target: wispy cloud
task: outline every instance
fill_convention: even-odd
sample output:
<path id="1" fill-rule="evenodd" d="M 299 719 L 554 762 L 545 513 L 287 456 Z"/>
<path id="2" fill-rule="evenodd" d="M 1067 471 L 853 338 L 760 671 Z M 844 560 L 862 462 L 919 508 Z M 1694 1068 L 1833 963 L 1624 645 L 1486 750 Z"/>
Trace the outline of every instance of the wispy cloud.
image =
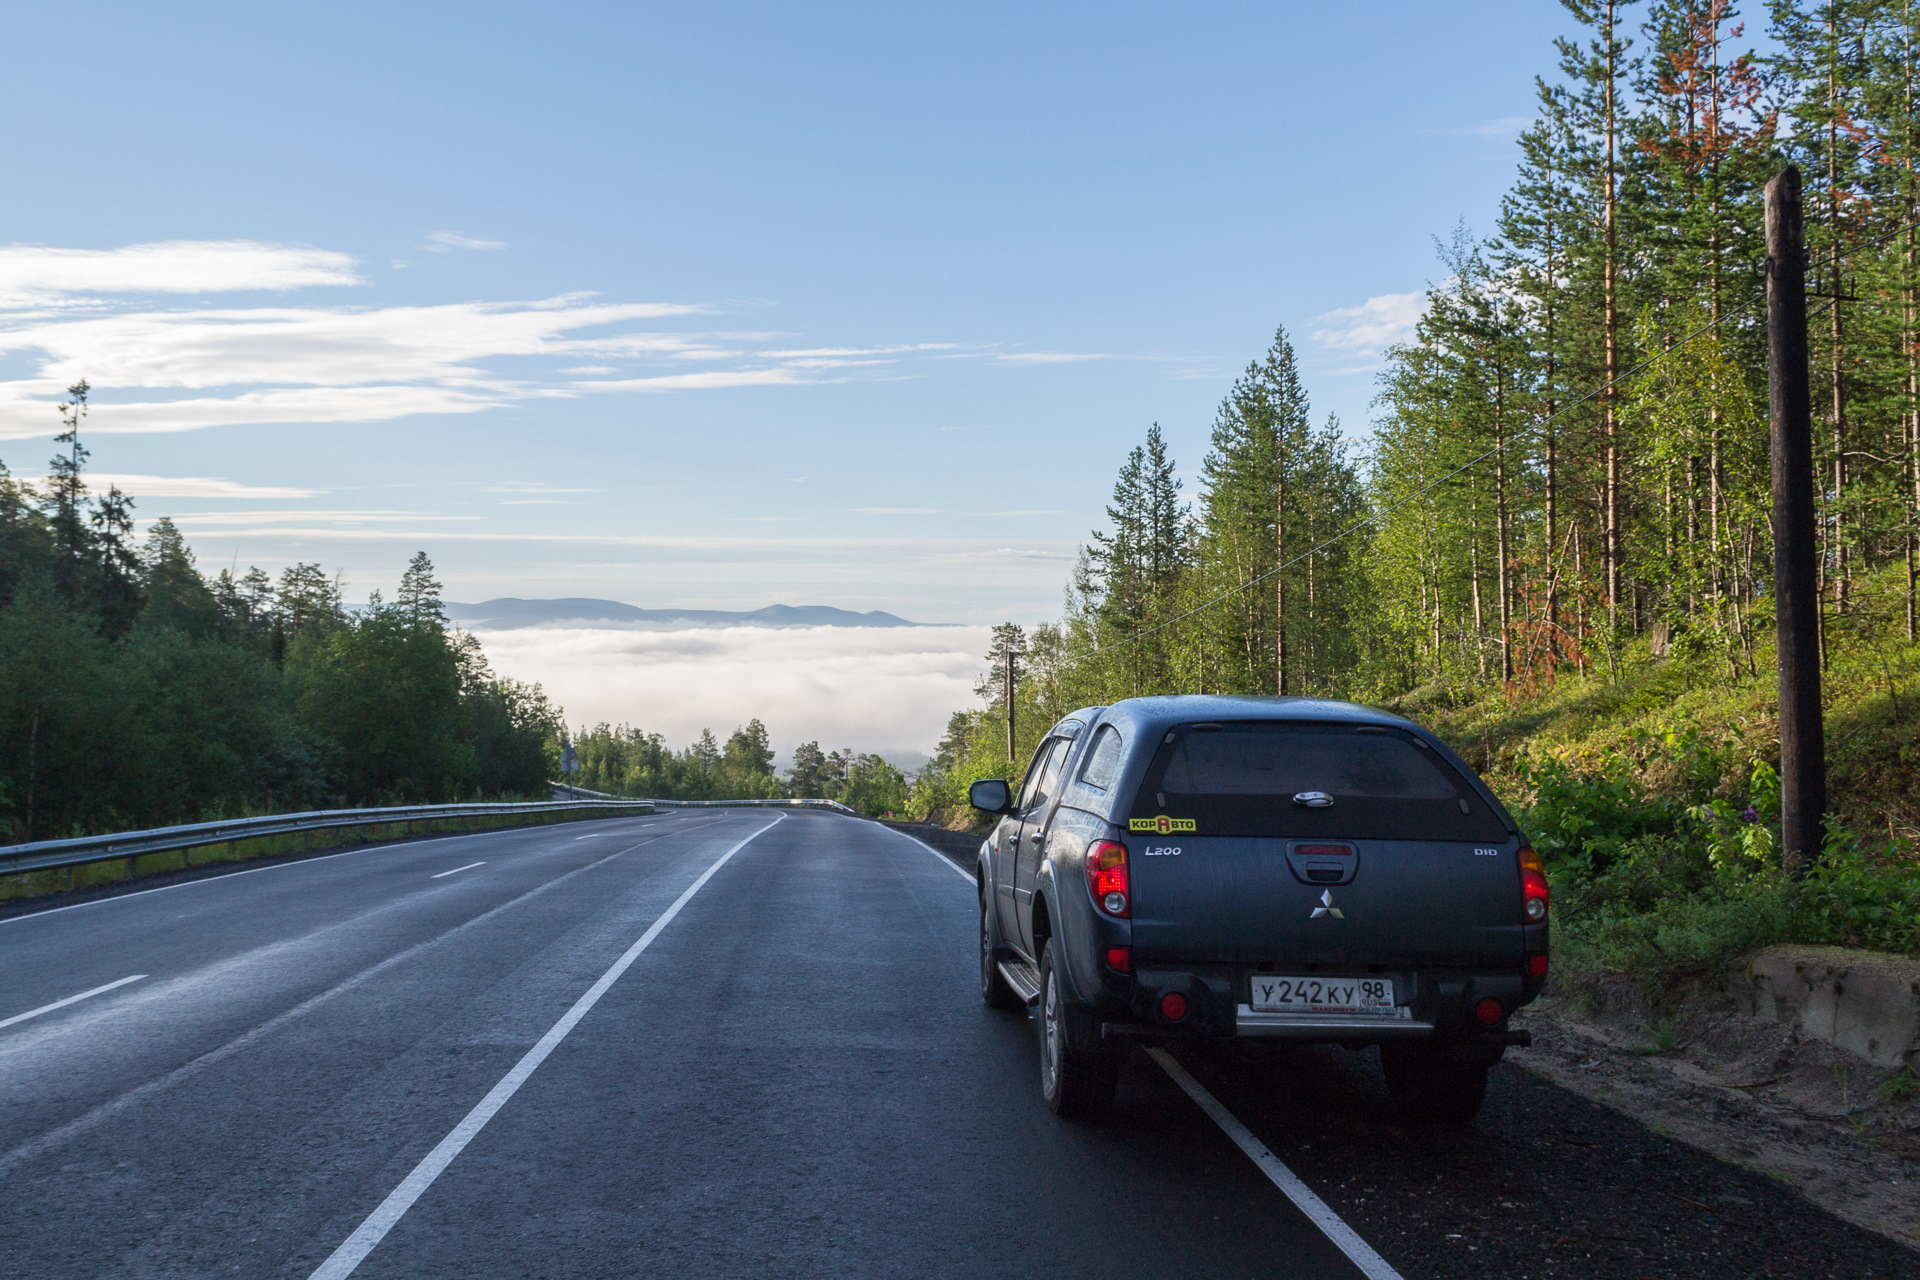
<path id="1" fill-rule="evenodd" d="M 991 549 L 954 551 L 939 558 L 955 562 L 992 562 L 1037 560 L 1042 561 L 1070 561 L 1075 557 L 1062 551 L 1037 548 L 1000 547 Z"/>
<path id="2" fill-rule="evenodd" d="M 1337 309 L 1315 317 L 1313 323 L 1320 326 L 1311 331 L 1311 336 L 1324 348 L 1361 355 L 1376 355 L 1390 345 L 1410 339 L 1424 309 L 1424 294 L 1420 292 L 1375 295 L 1357 306 Z"/>
<path id="3" fill-rule="evenodd" d="M 473 521 L 481 518 L 473 515 L 447 515 L 429 512 L 380 510 L 310 510 L 289 509 L 270 511 L 208 512 L 177 514 L 172 519 L 184 526 L 223 525 L 266 525 L 313 521 L 332 524 L 397 523 L 420 521 Z"/>
<path id="4" fill-rule="evenodd" d="M 490 251 L 505 249 L 505 242 L 477 238 L 451 231 L 434 231 L 427 236 L 427 243 L 422 247 L 429 252 L 447 252 L 458 250 Z"/>
<path id="5" fill-rule="evenodd" d="M 999 363 L 1014 364 L 1057 364 L 1107 360 L 1125 358 L 1111 353 L 1037 352 L 1002 352 L 995 355 L 994 359 Z"/>
<path id="6" fill-rule="evenodd" d="M 209 293 L 290 289 L 329 285 L 364 284 L 350 255 L 306 247 L 236 240 L 232 241 L 172 241 L 133 245 L 105 251 L 14 244 L 0 247 L 0 305 L 11 308 L 94 294 Z"/>
<path id="7" fill-rule="evenodd" d="M 118 486 L 123 492 L 138 498 L 182 497 L 215 499 L 224 498 L 257 500 L 272 499 L 300 499 L 318 496 L 325 490 L 273 486 L 251 485 L 220 478 L 198 477 L 165 477 L 124 473 L 89 472 L 84 475 L 89 488 L 96 492 L 104 492 L 111 486 Z M 32 481 L 39 477 L 21 477 Z"/>
<path id="8" fill-rule="evenodd" d="M 495 493 L 583 494 L 602 492 L 596 488 L 572 487 L 558 487 L 531 481 L 504 481 L 479 486 L 480 492 Z"/>
<path id="9" fill-rule="evenodd" d="M 851 346 L 805 345 L 791 334 L 687 330 L 676 325 L 722 309 L 706 303 L 610 302 L 579 292 L 534 300 L 413 305 L 238 305 L 227 294 L 365 284 L 352 256 L 327 250 L 250 241 L 171 241 L 103 250 L 0 246 L 0 354 L 26 363 L 29 374 L 0 382 L 0 440 L 52 435 L 58 428 L 54 407 L 70 384 L 84 377 L 96 388 L 87 429 L 96 434 L 177 432 L 222 426 L 380 422 L 420 415 L 474 414 L 516 404 L 589 395 L 693 393 L 904 376 L 913 360 L 972 360 L 1017 366 L 1151 358 L 1092 353 L 1005 350 L 999 346 L 928 342 Z M 443 250 L 497 248 L 499 243 L 442 230 L 429 236 L 429 247 Z M 191 307 L 155 302 L 156 294 L 212 294 Z"/>
<path id="10" fill-rule="evenodd" d="M 771 385 L 790 385 L 807 381 L 796 370 L 785 368 L 770 368 L 708 372 L 577 383 L 571 384 L 580 390 L 602 392 L 663 392 Z"/>
<path id="11" fill-rule="evenodd" d="M 1516 137 L 1533 123 L 1534 116 L 1509 116 L 1495 119 L 1476 125 L 1431 131 L 1450 136 L 1476 136 L 1494 138 L 1507 138 Z"/>
<path id="12" fill-rule="evenodd" d="M 920 507 L 856 507 L 847 510 L 859 514 L 881 516 L 916 515 L 921 514 L 938 514 L 937 509 Z"/>

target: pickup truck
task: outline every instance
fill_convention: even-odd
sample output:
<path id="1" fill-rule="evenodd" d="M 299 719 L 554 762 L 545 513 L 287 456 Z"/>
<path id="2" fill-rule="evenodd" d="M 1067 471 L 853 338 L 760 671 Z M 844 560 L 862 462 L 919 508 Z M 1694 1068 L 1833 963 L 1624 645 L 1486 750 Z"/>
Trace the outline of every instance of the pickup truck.
<path id="1" fill-rule="evenodd" d="M 1419 724 L 1350 703 L 1318 699 L 1192 695 L 1133 699 L 1074 712 L 1050 728 L 1016 792 L 1002 779 L 973 782 L 969 802 L 999 819 L 978 853 L 981 996 L 991 1008 L 1037 1007 L 1043 1098 L 1056 1114 L 1093 1116 L 1111 1104 L 1120 1061 L 1130 1043 L 1303 1041 L 1379 1047 L 1388 1093 L 1403 1119 L 1464 1124 L 1482 1107 L 1491 1065 L 1528 1034 L 1508 1028 L 1509 1015 L 1538 996 L 1547 973 L 1549 892 L 1540 861 L 1506 810 L 1463 760 Z"/>

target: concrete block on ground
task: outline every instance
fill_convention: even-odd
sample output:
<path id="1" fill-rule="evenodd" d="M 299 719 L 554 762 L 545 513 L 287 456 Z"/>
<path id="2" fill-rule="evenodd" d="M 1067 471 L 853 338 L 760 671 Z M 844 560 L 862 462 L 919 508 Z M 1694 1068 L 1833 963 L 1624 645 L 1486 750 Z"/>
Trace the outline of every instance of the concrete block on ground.
<path id="1" fill-rule="evenodd" d="M 1765 1021 L 1792 1027 L 1803 1035 L 1829 1043 L 1879 1067 L 1895 1069 L 1907 1064 L 1920 1071 L 1920 959 L 1844 948 L 1779 946 L 1765 949 L 1731 966 L 1727 989 L 1742 1012 Z"/>

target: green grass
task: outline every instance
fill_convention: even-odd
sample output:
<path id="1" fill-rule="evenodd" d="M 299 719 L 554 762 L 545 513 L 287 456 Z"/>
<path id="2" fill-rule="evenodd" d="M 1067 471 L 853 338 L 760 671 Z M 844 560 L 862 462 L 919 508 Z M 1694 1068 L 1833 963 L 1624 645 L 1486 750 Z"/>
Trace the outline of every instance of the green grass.
<path id="1" fill-rule="evenodd" d="M 1823 678 L 1830 803 L 1828 840 L 1820 864 L 1802 881 L 1783 875 L 1777 849 L 1778 717 L 1770 614 L 1758 609 L 1749 620 L 1757 638 L 1751 668 L 1698 633 L 1671 658 L 1654 658 L 1640 641 L 1582 672 L 1570 666 L 1524 697 L 1498 687 L 1434 682 L 1398 700 L 1392 708 L 1432 726 L 1489 780 L 1546 858 L 1555 894 L 1555 976 L 1577 988 L 1582 976 L 1629 974 L 1654 997 L 1714 977 L 1741 953 L 1774 943 L 1829 944 L 1920 955 L 1920 647 L 1905 641 L 1902 571 L 1859 580 L 1848 615 L 1827 618 L 1828 665 Z"/>

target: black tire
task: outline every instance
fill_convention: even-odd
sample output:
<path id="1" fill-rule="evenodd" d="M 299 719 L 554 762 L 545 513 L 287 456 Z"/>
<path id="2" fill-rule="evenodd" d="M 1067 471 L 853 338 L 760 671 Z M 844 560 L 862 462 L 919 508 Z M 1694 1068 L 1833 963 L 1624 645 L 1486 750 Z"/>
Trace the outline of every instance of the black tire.
<path id="1" fill-rule="evenodd" d="M 1018 1007 L 1022 1004 L 1017 995 L 1007 984 L 999 972 L 996 963 L 997 955 L 987 904 L 983 898 L 980 908 L 980 986 L 983 1001 L 989 1009 L 1004 1010 Z"/>
<path id="2" fill-rule="evenodd" d="M 1105 1113 L 1111 1105 L 1116 1088 L 1120 1062 L 1117 1055 L 1072 1050 L 1067 1043 L 1064 1007 L 1054 961 L 1054 951 L 1051 939 L 1042 950 L 1039 977 L 1041 987 L 1039 1016 L 1036 1020 L 1040 1043 L 1042 1097 L 1052 1112 L 1066 1118 L 1091 1118 Z"/>
<path id="3" fill-rule="evenodd" d="M 1441 1048 L 1427 1044 L 1381 1046 L 1383 1074 L 1397 1116 L 1403 1123 L 1457 1126 L 1471 1122 L 1484 1105 L 1491 1064 L 1453 1061 Z"/>

